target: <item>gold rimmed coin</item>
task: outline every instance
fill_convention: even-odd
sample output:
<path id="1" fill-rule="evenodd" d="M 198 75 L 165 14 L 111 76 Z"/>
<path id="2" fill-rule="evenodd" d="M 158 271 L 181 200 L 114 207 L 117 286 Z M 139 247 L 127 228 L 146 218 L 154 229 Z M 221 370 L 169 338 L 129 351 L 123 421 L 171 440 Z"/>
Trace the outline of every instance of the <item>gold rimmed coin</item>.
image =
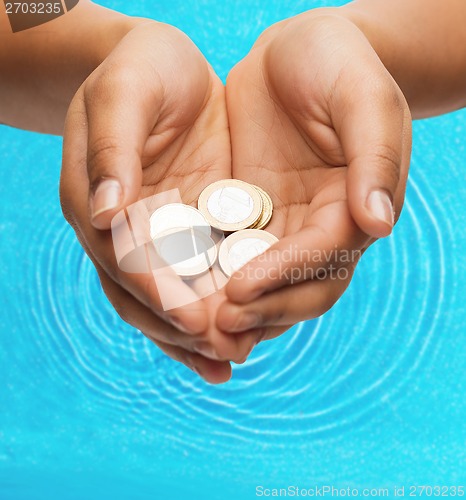
<path id="1" fill-rule="evenodd" d="M 174 229 L 159 233 L 153 241 L 156 252 L 166 265 L 170 267 L 178 276 L 187 279 L 195 278 L 205 273 L 213 266 L 217 259 L 218 253 L 217 247 L 214 241 L 202 230 L 192 228 Z"/>
<path id="2" fill-rule="evenodd" d="M 262 216 L 263 206 L 262 196 L 256 188 L 245 182 L 233 179 L 228 179 L 215 182 L 204 189 L 201 194 L 198 201 L 198 208 L 212 227 L 227 232 L 239 231 L 250 227 L 256 224 Z"/>
<path id="3" fill-rule="evenodd" d="M 178 230 L 192 228 L 198 231 L 203 232 L 209 237 L 211 233 L 211 227 L 201 212 L 195 208 L 191 206 L 179 203 L 170 203 L 163 206 L 154 211 L 150 217 L 150 232 L 152 240 L 159 235 L 171 230 Z"/>
<path id="4" fill-rule="evenodd" d="M 265 252 L 269 248 L 279 240 L 274 235 L 264 230 L 252 229 L 245 229 L 232 234 L 221 243 L 219 251 L 219 263 L 221 268 L 225 275 L 229 277 L 236 271 L 245 265 L 249 261 Z"/>
<path id="5" fill-rule="evenodd" d="M 273 214 L 273 203 L 271 198 L 268 193 L 258 186 L 252 185 L 259 193 L 262 199 L 263 205 L 263 210 L 261 216 L 257 222 L 250 228 L 253 229 L 263 229 L 267 226 L 271 219 Z"/>

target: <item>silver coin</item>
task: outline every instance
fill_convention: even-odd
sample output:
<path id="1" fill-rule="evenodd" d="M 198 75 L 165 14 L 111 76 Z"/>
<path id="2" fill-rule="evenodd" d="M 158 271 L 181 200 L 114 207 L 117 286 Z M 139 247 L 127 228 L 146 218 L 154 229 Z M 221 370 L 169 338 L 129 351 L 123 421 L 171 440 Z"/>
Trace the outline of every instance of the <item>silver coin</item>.
<path id="1" fill-rule="evenodd" d="M 194 228 L 210 237 L 211 233 L 211 226 L 200 211 L 191 206 L 178 203 L 172 203 L 163 206 L 154 211 L 150 218 L 150 233 L 152 240 L 159 235 L 171 230 Z"/>
<path id="2" fill-rule="evenodd" d="M 158 254 L 169 267 L 179 276 L 183 278 L 194 278 L 205 273 L 213 266 L 217 259 L 218 251 L 215 243 L 210 236 L 199 230 L 191 228 L 171 230 L 159 234 L 153 241 L 155 248 Z"/>
<path id="3" fill-rule="evenodd" d="M 276 237 L 267 231 L 254 229 L 246 229 L 235 233 L 227 237 L 221 244 L 219 252 L 219 260 L 220 266 L 225 274 L 230 277 L 236 271 L 245 265 L 249 261 L 265 252 L 269 248 L 279 240 Z"/>
<path id="4" fill-rule="evenodd" d="M 212 227 L 228 232 L 237 231 L 249 227 L 257 222 L 261 216 L 263 208 L 263 202 L 261 196 L 254 187 L 242 181 L 229 179 L 216 182 L 206 187 L 199 197 L 198 207 Z"/>

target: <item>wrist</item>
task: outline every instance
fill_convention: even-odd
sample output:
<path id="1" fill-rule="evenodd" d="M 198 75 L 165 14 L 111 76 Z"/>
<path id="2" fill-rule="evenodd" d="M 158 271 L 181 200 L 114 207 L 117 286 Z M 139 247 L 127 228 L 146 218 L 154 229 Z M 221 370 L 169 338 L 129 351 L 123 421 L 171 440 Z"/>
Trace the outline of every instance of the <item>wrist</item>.
<path id="1" fill-rule="evenodd" d="M 72 53 L 78 54 L 82 54 L 83 69 L 86 77 L 98 66 L 103 62 L 123 38 L 131 31 L 141 24 L 152 23 L 157 24 L 155 21 L 147 19 L 128 16 L 102 7 L 92 3 L 84 3 L 84 5 L 78 4 L 76 9 L 68 14 L 67 25 L 62 27 L 67 31 L 66 40 L 75 40 L 76 47 L 71 47 Z M 65 29 L 68 27 L 71 31 L 71 33 Z"/>
<path id="2" fill-rule="evenodd" d="M 121 18 L 112 20 L 102 25 L 102 29 L 96 31 L 96 42 L 95 49 L 90 53 L 91 61 L 91 65 L 94 69 L 102 63 L 122 40 L 132 31 L 140 26 L 150 24 L 156 25 L 159 24 L 155 21 L 144 18 L 138 18 L 126 16 L 122 16 Z"/>
<path id="3" fill-rule="evenodd" d="M 370 4 L 361 5 L 357 1 L 332 9 L 332 14 L 352 24 L 362 35 L 400 88 L 412 110 L 416 113 L 424 105 L 419 103 L 417 97 L 420 83 L 424 84 L 413 69 L 415 65 L 411 64 L 413 56 L 413 50 L 411 46 L 407 46 L 403 37 L 401 22 L 398 23 L 399 29 L 393 29 L 393 19 L 387 19 L 380 15 L 376 8 L 372 9 Z"/>
<path id="4" fill-rule="evenodd" d="M 95 69 L 100 65 L 122 39 L 136 26 L 155 21 L 129 17 L 102 7 L 87 0 L 82 0 L 69 12 L 44 24 L 12 34 L 5 31 L 0 51 L 0 61 L 4 77 L 0 83 L 0 121 L 16 127 L 49 133 L 60 134 L 69 103 L 80 86 Z M 7 17 L 0 17 L 0 30 L 6 27 Z"/>
<path id="5" fill-rule="evenodd" d="M 414 0 L 407 2 L 403 0 L 356 0 L 339 8 L 341 15 L 357 26 L 371 45 L 384 65 L 391 74 L 405 95 L 414 118 L 423 118 L 445 113 L 466 106 L 465 78 L 466 72 L 466 57 L 463 48 L 466 42 L 463 20 L 466 14 L 466 3 L 462 0 L 450 0 L 443 2 L 432 0 Z"/>
<path id="6" fill-rule="evenodd" d="M 396 72 L 395 64 L 397 60 L 393 57 L 393 53 L 389 50 L 390 40 L 390 36 L 387 36 L 386 30 L 381 22 L 379 17 L 368 11 L 358 7 L 356 3 L 352 2 L 338 8 L 339 14 L 358 28 L 366 38 L 383 63 L 392 74 Z"/>

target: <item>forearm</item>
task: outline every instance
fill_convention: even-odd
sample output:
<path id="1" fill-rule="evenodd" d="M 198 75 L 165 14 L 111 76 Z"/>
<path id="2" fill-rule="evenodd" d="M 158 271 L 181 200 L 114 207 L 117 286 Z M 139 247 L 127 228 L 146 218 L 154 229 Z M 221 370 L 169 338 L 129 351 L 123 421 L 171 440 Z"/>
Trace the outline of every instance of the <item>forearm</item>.
<path id="1" fill-rule="evenodd" d="M 466 106 L 466 0 L 357 0 L 339 9 L 363 31 L 387 68 L 400 86 L 407 99 L 414 117 L 420 118 L 444 113 Z"/>
<path id="2" fill-rule="evenodd" d="M 112 50 L 125 34 L 138 24 L 148 20 L 131 18 L 96 5 L 86 0 L 82 0 L 75 8 L 66 14 L 43 25 L 12 34 L 4 9 L 0 14 L 0 122 L 21 128 L 48 133 L 61 134 L 66 113 L 71 99 L 81 84 Z"/>

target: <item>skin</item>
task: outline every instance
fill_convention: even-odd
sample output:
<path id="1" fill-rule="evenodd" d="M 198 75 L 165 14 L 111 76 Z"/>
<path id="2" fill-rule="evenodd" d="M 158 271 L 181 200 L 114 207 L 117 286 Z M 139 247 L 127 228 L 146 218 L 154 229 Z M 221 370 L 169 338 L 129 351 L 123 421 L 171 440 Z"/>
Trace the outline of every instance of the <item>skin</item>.
<path id="1" fill-rule="evenodd" d="M 130 274 L 122 271 L 116 263 L 111 233 L 108 229 L 114 215 L 124 207 L 152 195 L 178 188 L 184 203 L 194 205 L 205 185 L 231 176 L 230 144 L 223 85 L 197 49 L 186 36 L 174 28 L 149 22 L 132 30 L 83 84 L 71 102 L 65 126 L 61 196 L 64 213 L 97 269 L 106 294 L 123 319 L 140 330 L 167 353 L 214 383 L 227 380 L 232 373 L 228 360 L 241 361 L 249 351 L 253 334 L 246 334 L 241 338 L 234 338 L 216 329 L 213 319 L 222 294 L 217 294 L 201 300 L 194 295 L 192 304 L 164 312 L 155 281 L 150 273 Z M 117 181 L 122 189 L 113 207 L 98 207 L 97 189 Z M 181 282 L 171 286 L 172 293 L 183 293 Z M 174 85 L 173 74 L 183 74 L 184 78 Z"/>
<path id="2" fill-rule="evenodd" d="M 342 14 L 362 31 L 400 87 L 408 101 L 413 119 L 425 118 L 450 112 L 466 106 L 466 31 L 464 27 L 466 16 L 466 3 L 462 0 L 449 0 L 440 2 L 435 0 L 357 0 L 340 9 Z"/>
<path id="3" fill-rule="evenodd" d="M 433 0 L 361 0 L 339 9 L 317 9 L 274 25 L 263 33 L 248 56 L 231 71 L 226 90 L 192 42 L 175 28 L 143 19 L 129 18 L 82 0 L 70 13 L 41 27 L 11 35 L 6 17 L 0 17 L 0 67 L 5 68 L 0 85 L 0 120 L 11 125 L 49 133 L 62 133 L 66 114 L 61 192 L 63 211 L 97 269 L 106 294 L 123 319 L 142 331 L 170 356 L 192 368 L 212 384 L 227 381 L 231 374 L 229 361 L 243 362 L 257 341 L 278 336 L 296 322 L 322 314 L 337 301 L 349 283 L 359 256 L 375 239 L 389 235 L 402 207 L 410 153 L 410 113 L 419 118 L 456 109 L 465 104 L 464 1 L 456 0 L 439 3 Z M 276 208 L 269 230 L 281 238 L 269 259 L 256 260 L 239 272 L 222 292 L 175 311 L 164 312 L 151 276 L 122 273 L 116 262 L 109 230 L 112 217 L 121 209 L 149 195 L 179 187 L 184 202 L 194 205 L 202 188 L 216 180 L 233 176 L 261 186 L 271 194 Z M 290 246 L 296 250 L 354 250 L 352 263 L 336 259 L 321 262 L 285 261 L 283 254 Z M 278 270 L 304 270 L 305 264 L 309 270 L 299 278 L 280 275 Z M 370 201 L 372 192 L 378 193 L 378 210 Z M 258 278 L 258 270 L 266 271 L 275 278 Z M 332 280 L 329 273 L 339 269 L 345 273 Z"/>
<path id="4" fill-rule="evenodd" d="M 411 1 L 361 0 L 339 9 L 317 9 L 277 24 L 266 30 L 243 61 L 231 72 L 227 84 L 227 99 L 232 141 L 233 175 L 260 185 L 271 193 L 276 206 L 273 222 L 268 228 L 282 239 L 269 253 L 253 261 L 231 278 L 226 290 L 228 299 L 218 310 L 217 325 L 224 331 L 237 332 L 269 325 L 288 325 L 323 314 L 335 303 L 347 287 L 358 258 L 375 239 L 390 234 L 391 228 L 374 219 L 368 205 L 370 193 L 377 189 L 387 193 L 392 201 L 396 221 L 402 208 L 411 148 L 411 112 L 417 119 L 443 113 L 466 106 L 466 33 L 460 27 L 466 17 L 466 3 L 455 0 L 446 3 Z M 305 257 L 286 262 L 282 255 L 291 250 L 332 249 L 358 251 L 352 265 L 330 261 L 309 262 Z M 348 267 L 348 279 L 308 279 L 303 269 L 322 267 Z"/>
<path id="5" fill-rule="evenodd" d="M 65 117 L 71 100 L 82 83 L 90 74 L 108 55 L 125 34 L 139 24 L 146 23 L 147 19 L 131 18 L 94 4 L 87 0 L 80 0 L 77 6 L 67 14 L 45 24 L 13 34 L 4 8 L 0 9 L 0 62 L 2 73 L 0 81 L 0 121 L 14 127 L 46 133 L 59 135 L 63 133 Z"/>
<path id="6" fill-rule="evenodd" d="M 232 141 L 233 176 L 258 184 L 270 193 L 275 202 L 274 217 L 268 229 L 280 238 L 280 242 L 233 277 L 227 286 L 228 301 L 222 304 L 217 317 L 217 324 L 222 330 L 236 332 L 258 327 L 276 325 L 289 326 L 303 320 L 320 316 L 336 302 L 348 285 L 358 258 L 375 239 L 370 235 L 383 237 L 391 232 L 392 224 L 375 218 L 366 204 L 371 192 L 382 190 L 394 201 L 396 215 L 401 211 L 410 157 L 411 133 L 411 116 L 403 94 L 359 29 L 343 18 L 323 12 L 318 16 L 314 13 L 275 25 L 260 38 L 251 52 L 230 74 L 227 84 L 227 99 Z M 347 251 L 356 257 L 350 261 L 339 257 L 310 259 L 306 253 L 310 248 L 331 253 L 335 249 L 344 257 Z M 293 258 L 288 260 L 280 255 L 293 249 Z M 321 274 L 327 269 L 327 278 L 315 276 L 319 269 Z"/>

